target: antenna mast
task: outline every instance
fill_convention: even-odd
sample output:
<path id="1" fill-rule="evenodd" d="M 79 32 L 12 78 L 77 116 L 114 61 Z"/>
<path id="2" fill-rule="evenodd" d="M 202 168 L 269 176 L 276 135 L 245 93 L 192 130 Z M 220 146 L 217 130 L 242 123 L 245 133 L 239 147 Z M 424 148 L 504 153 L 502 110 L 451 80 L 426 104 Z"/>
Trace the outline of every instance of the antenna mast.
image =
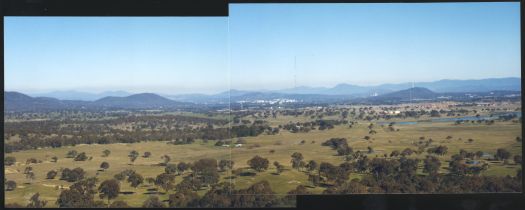
<path id="1" fill-rule="evenodd" d="M 294 56 L 294 90 L 297 86 L 296 85 L 296 56 Z"/>
<path id="2" fill-rule="evenodd" d="M 412 108 L 413 106 L 412 90 L 414 89 L 414 80 L 412 83 L 412 87 L 409 92 L 410 94 L 410 104 Z"/>

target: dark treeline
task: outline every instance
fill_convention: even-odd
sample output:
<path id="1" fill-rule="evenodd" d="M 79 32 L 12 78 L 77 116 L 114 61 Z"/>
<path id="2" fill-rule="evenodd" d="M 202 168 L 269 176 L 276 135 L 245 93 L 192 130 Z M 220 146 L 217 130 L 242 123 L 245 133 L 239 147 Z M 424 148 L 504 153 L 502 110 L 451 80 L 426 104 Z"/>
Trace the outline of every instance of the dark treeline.
<path id="1" fill-rule="evenodd" d="M 4 127 L 5 133 L 5 140 L 18 135 L 19 141 L 7 141 L 5 144 L 5 152 L 10 152 L 22 150 L 35 149 L 41 147 L 52 147 L 73 146 L 77 144 L 99 144 L 122 143 L 134 143 L 144 141 L 173 141 L 191 143 L 194 139 L 213 140 L 220 140 L 238 137 L 255 136 L 259 135 L 265 132 L 269 134 L 277 134 L 279 130 L 264 124 L 239 125 L 227 127 L 229 121 L 198 117 L 166 115 L 160 116 L 130 116 L 122 118 L 91 121 L 63 120 L 64 121 L 36 121 L 14 122 L 6 122 Z"/>
<path id="2" fill-rule="evenodd" d="M 269 169 L 270 161 L 266 158 L 257 155 L 247 161 L 249 168 L 241 168 L 233 169 L 235 163 L 230 160 L 217 160 L 209 157 L 192 162 L 171 163 L 169 157 L 164 158 L 164 164 L 158 165 L 166 169 L 155 177 L 145 177 L 130 168 L 114 175 L 114 179 L 101 181 L 94 177 L 86 177 L 83 168 L 65 169 L 48 172 L 47 179 L 55 179 L 56 175 L 60 179 L 74 183 L 67 189 L 62 189 L 56 203 L 59 207 L 79 208 L 84 207 L 106 207 L 129 206 L 124 201 L 111 201 L 119 196 L 121 184 L 128 184 L 135 188 L 142 185 L 154 190 L 148 190 L 149 198 L 143 203 L 143 207 L 272 207 L 293 205 L 296 194 L 311 194 L 306 187 L 302 185 L 288 192 L 286 196 L 279 196 L 272 190 L 267 180 L 258 182 L 245 189 L 236 189 L 231 182 L 221 182 L 220 172 L 230 174 L 229 180 L 239 176 L 252 176 Z M 310 182 L 303 185 L 317 186 L 325 188 L 323 194 L 393 193 L 445 193 L 522 192 L 522 172 L 520 168 L 516 175 L 502 177 L 484 176 L 480 173 L 487 168 L 477 165 L 469 165 L 468 160 L 477 154 L 462 150 L 448 161 L 448 173 L 444 173 L 441 169 L 442 164 L 435 154 L 429 153 L 424 160 L 409 158 L 410 154 L 402 152 L 400 158 L 393 154 L 388 158 L 369 158 L 363 155 L 359 155 L 338 165 L 314 160 L 306 161 L 301 153 L 295 151 L 291 156 L 292 168 L 306 174 Z M 332 138 L 321 144 L 335 149 L 349 148 L 345 138 Z M 495 157 L 500 160 L 510 159 L 510 152 L 499 148 Z M 7 179 L 6 190 L 16 190 L 16 183 Z M 33 196 L 28 205 L 46 205 Z M 29 166 L 25 173 L 31 181 L 35 175 Z M 278 176 L 283 170 L 284 166 L 274 161 Z M 168 194 L 169 198 L 166 202 L 159 199 L 158 194 Z M 362 179 L 350 179 L 352 173 L 362 174 Z M 199 196 L 196 191 L 208 190 L 203 196 Z M 95 200 L 96 194 L 107 201 Z M 347 155 L 359 154 L 349 149 Z M 29 162 L 38 163 L 38 160 L 28 159 Z M 137 151 L 133 151 L 129 154 L 139 155 Z M 21 206 L 17 204 L 6 204 L 10 206 Z M 182 179 L 177 185 L 175 179 Z M 422 167 L 423 174 L 417 172 Z"/>
<path id="3" fill-rule="evenodd" d="M 322 130 L 332 129 L 335 126 L 343 124 L 347 124 L 350 122 L 347 120 L 314 120 L 316 121 L 306 122 L 301 123 L 303 122 L 290 123 L 283 125 L 279 125 L 279 129 L 280 128 L 287 130 L 293 133 L 304 132 L 308 132 L 315 129 Z"/>
<path id="4" fill-rule="evenodd" d="M 59 207 L 77 208 L 84 207 L 104 207 L 129 206 L 123 201 L 111 201 L 119 196 L 121 185 L 128 184 L 134 187 L 141 185 L 155 187 L 148 199 L 143 202 L 143 207 L 269 207 L 288 206 L 294 204 L 296 195 L 311 194 L 306 186 L 300 185 L 295 189 L 288 192 L 286 196 L 281 196 L 275 193 L 266 180 L 258 182 L 245 189 L 236 189 L 234 184 L 227 182 L 220 182 L 219 173 L 233 168 L 233 162 L 225 160 L 218 161 L 214 159 L 207 158 L 190 163 L 167 164 L 165 172 L 153 177 L 144 177 L 133 170 L 129 169 L 115 175 L 115 179 L 106 180 L 102 182 L 94 177 L 82 177 L 83 171 L 79 168 L 71 170 L 63 169 L 61 179 L 65 179 L 74 183 L 67 189 L 62 190 L 56 202 Z M 323 194 L 397 193 L 446 193 L 521 192 L 522 174 L 521 169 L 515 176 L 497 177 L 488 177 L 477 174 L 465 174 L 457 173 L 441 174 L 437 173 L 437 168 L 432 166 L 436 160 L 425 160 L 425 171 L 432 175 L 419 175 L 416 172 L 420 160 L 404 158 L 390 159 L 376 158 L 369 160 L 364 164 L 358 161 L 352 162 L 345 162 L 338 166 L 323 162 L 318 164 L 313 160 L 303 167 L 298 166 L 293 168 L 309 174 L 310 185 L 325 187 Z M 349 174 L 367 172 L 362 178 L 349 180 Z M 252 168 L 258 168 L 256 172 L 267 170 L 267 160 L 262 168 L 253 163 Z M 170 199 L 163 201 L 159 200 L 158 194 L 168 194 Z M 303 160 L 302 154 L 294 153 L 291 160 Z M 204 195 L 200 196 L 195 192 L 204 189 L 208 189 Z M 107 202 L 100 200 L 94 200 L 97 195 L 101 198 L 106 198 Z M 244 173 L 233 173 L 232 176 L 242 176 Z M 178 184 L 174 184 L 176 179 L 183 179 Z M 6 204 L 10 206 L 21 206 L 17 204 Z M 252 159 L 266 159 L 256 156 Z"/>
<path id="5" fill-rule="evenodd" d="M 399 160 L 387 160 L 378 158 L 370 160 L 366 169 L 369 173 L 360 180 L 356 179 L 352 180 L 337 180 L 339 185 L 333 184 L 322 193 L 325 194 L 341 194 L 364 193 L 478 193 L 489 192 L 493 193 L 498 192 L 521 192 L 522 173 L 521 169 L 514 178 L 510 176 L 502 177 L 484 176 L 474 173 L 461 174 L 455 173 L 444 174 L 420 175 L 416 175 L 417 161 L 403 158 Z M 364 168 L 356 168 L 357 172 Z M 338 167 L 346 168 L 343 165 Z"/>
<path id="6" fill-rule="evenodd" d="M 56 201 L 57 207 L 76 208 L 111 207 L 130 207 L 125 201 L 111 201 L 121 195 L 121 185 L 128 184 L 135 188 L 141 185 L 152 187 L 153 191 L 148 191 L 149 198 L 143 202 L 143 207 L 260 207 L 269 207 L 281 205 L 291 201 L 289 197 L 284 198 L 280 197 L 272 190 L 268 181 L 260 181 L 245 189 L 236 189 L 231 182 L 220 182 L 220 173 L 233 168 L 234 162 L 229 160 L 219 160 L 208 158 L 189 163 L 182 162 L 166 164 L 164 173 L 159 174 L 155 177 L 144 177 L 133 170 L 127 169 L 117 174 L 111 179 L 102 181 L 95 177 L 85 177 L 85 172 L 80 167 L 72 170 L 67 168 L 60 171 L 49 171 L 54 173 L 47 179 L 55 179 L 56 174 L 61 173 L 60 179 L 73 182 L 69 188 L 62 188 Z M 159 200 L 159 194 L 168 194 L 170 199 L 163 201 Z M 202 189 L 209 190 L 201 197 L 195 192 Z M 17 203 L 5 204 L 11 207 L 24 207 Z M 15 190 L 16 183 L 9 181 L 11 187 L 7 190 Z M 175 179 L 183 179 L 176 185 Z M 28 207 L 36 202 L 29 202 Z M 104 200 L 95 200 L 99 197 Z"/>

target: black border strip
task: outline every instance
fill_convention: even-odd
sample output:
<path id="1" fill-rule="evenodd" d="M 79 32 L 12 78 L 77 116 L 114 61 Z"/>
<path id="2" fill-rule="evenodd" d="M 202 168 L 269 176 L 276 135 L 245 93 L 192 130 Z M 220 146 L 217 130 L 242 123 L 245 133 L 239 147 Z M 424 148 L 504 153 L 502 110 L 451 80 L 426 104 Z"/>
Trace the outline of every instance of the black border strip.
<path id="1" fill-rule="evenodd" d="M 297 208 L 302 209 L 344 209 L 375 210 L 398 210 L 407 209 L 442 210 L 461 210 L 465 209 L 488 210 L 504 209 L 506 210 L 523 209 L 525 202 L 524 196 L 520 193 L 488 193 L 484 194 L 386 194 L 369 194 L 347 195 L 334 195 L 326 196 L 320 195 L 302 196 L 298 196 L 297 204 Z"/>
<path id="2" fill-rule="evenodd" d="M 228 16 L 228 0 L 2 0 L 2 11 L 4 16 Z"/>

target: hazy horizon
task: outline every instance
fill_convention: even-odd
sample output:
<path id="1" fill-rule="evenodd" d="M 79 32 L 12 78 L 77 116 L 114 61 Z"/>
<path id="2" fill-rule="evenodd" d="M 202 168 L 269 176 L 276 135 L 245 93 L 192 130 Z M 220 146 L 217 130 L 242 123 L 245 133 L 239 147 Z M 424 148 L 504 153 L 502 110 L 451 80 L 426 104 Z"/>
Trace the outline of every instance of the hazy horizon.
<path id="1" fill-rule="evenodd" d="M 72 89 L 64 89 L 58 90 L 40 91 L 32 92 L 17 90 L 4 90 L 8 92 L 11 91 L 18 92 L 26 94 L 34 95 L 45 94 L 56 92 L 74 92 L 94 94 L 102 94 L 110 92 L 124 92 L 133 94 L 146 93 L 152 93 L 164 95 L 184 95 L 197 94 L 212 95 L 221 93 L 225 92 L 229 90 L 250 91 L 276 91 L 289 89 L 293 89 L 295 87 L 289 87 L 291 88 L 275 89 L 233 89 L 235 88 L 225 89 L 217 92 L 207 93 L 198 92 L 178 93 L 161 92 L 147 91 L 146 90 L 142 91 L 129 91 L 123 88 L 119 89 L 120 88 L 114 89 L 110 89 L 99 91 L 95 91 Z M 300 87 L 311 88 L 332 88 L 338 85 L 346 84 L 349 85 L 354 85 L 362 87 L 368 87 L 384 85 L 391 85 L 402 84 L 414 82 L 417 83 L 436 82 L 444 80 L 456 80 L 454 79 L 438 79 L 440 80 L 424 81 L 412 81 L 396 83 L 387 83 L 364 85 L 359 85 L 348 83 L 341 83 L 335 84 L 331 86 L 298 86 L 295 88 L 302 88 Z M 462 80 L 472 80 L 495 79 L 499 79 L 514 78 L 521 79 L 521 77 L 502 77 L 500 78 L 493 78 L 471 79 L 459 79 Z"/>
<path id="2" fill-rule="evenodd" d="M 6 17 L 4 26 L 5 46 L 5 90 L 34 94 L 61 91 L 76 91 L 94 93 L 120 90 L 132 93 L 148 92 L 173 95 L 184 94 L 216 94 L 230 89 L 245 90 L 278 90 L 304 86 L 329 88 L 342 83 L 363 86 L 412 82 L 427 82 L 448 79 L 456 80 L 516 77 L 521 79 L 520 19 L 519 2 L 502 3 L 376 4 L 231 4 L 229 17 Z"/>

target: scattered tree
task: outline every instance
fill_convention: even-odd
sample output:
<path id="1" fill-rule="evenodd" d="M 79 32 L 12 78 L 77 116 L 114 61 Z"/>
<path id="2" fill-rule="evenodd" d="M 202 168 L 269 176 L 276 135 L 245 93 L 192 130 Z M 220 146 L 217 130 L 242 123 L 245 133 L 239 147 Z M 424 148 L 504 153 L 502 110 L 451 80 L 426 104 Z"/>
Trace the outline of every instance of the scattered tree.
<path id="1" fill-rule="evenodd" d="M 29 203 L 27 206 L 27 208 L 44 208 L 46 206 L 47 202 L 46 200 L 40 200 L 39 198 L 40 194 L 37 192 L 30 198 Z"/>
<path id="2" fill-rule="evenodd" d="M 5 157 L 4 161 L 4 165 L 9 166 L 14 165 L 16 162 L 16 158 L 11 156 L 6 156 L 8 157 Z"/>
<path id="3" fill-rule="evenodd" d="M 275 161 L 273 164 L 276 168 L 276 172 L 277 174 L 281 174 L 284 169 L 284 166 L 279 163 L 280 162 Z"/>
<path id="4" fill-rule="evenodd" d="M 84 161 L 88 159 L 88 158 L 85 152 L 81 152 L 83 153 L 79 153 L 74 159 L 74 161 Z"/>
<path id="5" fill-rule="evenodd" d="M 109 163 L 107 162 L 102 162 L 100 166 L 101 169 L 105 171 L 106 170 L 109 168 Z"/>
<path id="6" fill-rule="evenodd" d="M 68 151 L 67 155 L 66 153 L 66 158 L 73 158 L 77 157 L 78 152 L 75 150 L 70 150 L 72 151 Z"/>
<path id="7" fill-rule="evenodd" d="M 107 198 L 108 203 L 107 204 L 109 208 L 110 202 L 110 200 L 115 198 L 118 197 L 118 196 L 120 192 L 120 182 L 114 179 L 110 179 L 112 180 L 106 180 L 100 184 L 99 189 L 98 187 L 99 194 L 100 192 L 99 197 L 102 199 Z"/>
<path id="8" fill-rule="evenodd" d="M 128 156 L 130 159 L 130 160 L 132 163 L 138 158 L 139 154 L 137 151 L 134 150 L 130 152 Z"/>
<path id="9" fill-rule="evenodd" d="M 166 155 L 164 155 L 160 158 L 164 161 L 163 164 L 163 165 L 167 165 L 171 160 L 170 156 Z"/>
<path id="10" fill-rule="evenodd" d="M 269 160 L 261 157 L 257 155 L 255 156 L 247 162 L 249 166 L 253 169 L 257 171 L 263 171 L 267 169 L 269 164 Z"/>
<path id="11" fill-rule="evenodd" d="M 513 159 L 516 164 L 521 164 L 522 162 L 522 156 L 520 155 L 515 155 Z"/>
<path id="12" fill-rule="evenodd" d="M 144 178 L 139 174 L 138 173 L 134 173 L 129 176 L 128 177 L 127 181 L 129 182 L 131 186 L 135 188 L 137 187 L 144 182 Z"/>
<path id="13" fill-rule="evenodd" d="M 303 159 L 303 155 L 302 154 L 298 152 L 294 152 L 291 156 L 292 158 L 291 162 L 292 164 L 292 168 L 299 169 L 300 167 L 300 163 Z"/>
<path id="14" fill-rule="evenodd" d="M 511 155 L 510 152 L 505 149 L 501 148 L 499 148 L 498 150 L 497 148 L 496 154 L 496 158 L 499 160 L 504 160 L 509 159 Z"/>
<path id="15" fill-rule="evenodd" d="M 54 179 L 58 173 L 57 171 L 53 170 L 52 170 L 48 172 L 46 176 L 47 179 Z"/>
<path id="16" fill-rule="evenodd" d="M 177 166 L 178 173 L 181 174 L 188 169 L 189 169 L 189 164 L 188 164 L 184 162 L 180 162 Z"/>
<path id="17" fill-rule="evenodd" d="M 435 176 L 438 172 L 441 165 L 441 163 L 438 158 L 437 158 L 433 156 L 427 156 L 425 160 L 424 161 L 424 165 L 423 172 L 428 173 L 429 173 L 430 176 Z"/>
<path id="18" fill-rule="evenodd" d="M 175 164 L 169 164 L 167 165 L 166 165 L 165 169 L 165 173 L 169 174 L 173 174 L 177 173 L 177 165 Z"/>
<path id="19" fill-rule="evenodd" d="M 219 163 L 219 167 L 221 171 L 226 171 L 228 168 L 229 170 L 233 169 L 234 162 L 231 160 L 220 160 Z"/>
<path id="20" fill-rule="evenodd" d="M 316 170 L 318 167 L 318 163 L 314 160 L 310 160 L 306 166 L 309 172 L 310 170 L 310 172 Z"/>
<path id="21" fill-rule="evenodd" d="M 108 207 L 111 208 L 131 208 L 131 206 L 130 206 L 124 201 L 115 201 Z"/>
<path id="22" fill-rule="evenodd" d="M 163 189 L 167 192 L 171 189 L 173 189 L 174 188 L 175 176 L 176 175 L 164 173 L 158 175 L 155 180 L 155 184 Z"/>
<path id="23" fill-rule="evenodd" d="M 7 191 L 11 191 L 15 189 L 16 189 L 17 185 L 15 181 L 11 180 L 7 181 L 5 183 L 5 190 Z"/>
<path id="24" fill-rule="evenodd" d="M 102 157 L 108 157 L 111 153 L 111 151 L 107 149 L 106 149 L 101 152 L 103 153 Z"/>
<path id="25" fill-rule="evenodd" d="M 158 198 L 160 197 L 154 196 L 150 196 L 149 198 L 144 201 L 142 207 L 145 208 L 164 208 L 166 207 L 164 203 Z"/>

